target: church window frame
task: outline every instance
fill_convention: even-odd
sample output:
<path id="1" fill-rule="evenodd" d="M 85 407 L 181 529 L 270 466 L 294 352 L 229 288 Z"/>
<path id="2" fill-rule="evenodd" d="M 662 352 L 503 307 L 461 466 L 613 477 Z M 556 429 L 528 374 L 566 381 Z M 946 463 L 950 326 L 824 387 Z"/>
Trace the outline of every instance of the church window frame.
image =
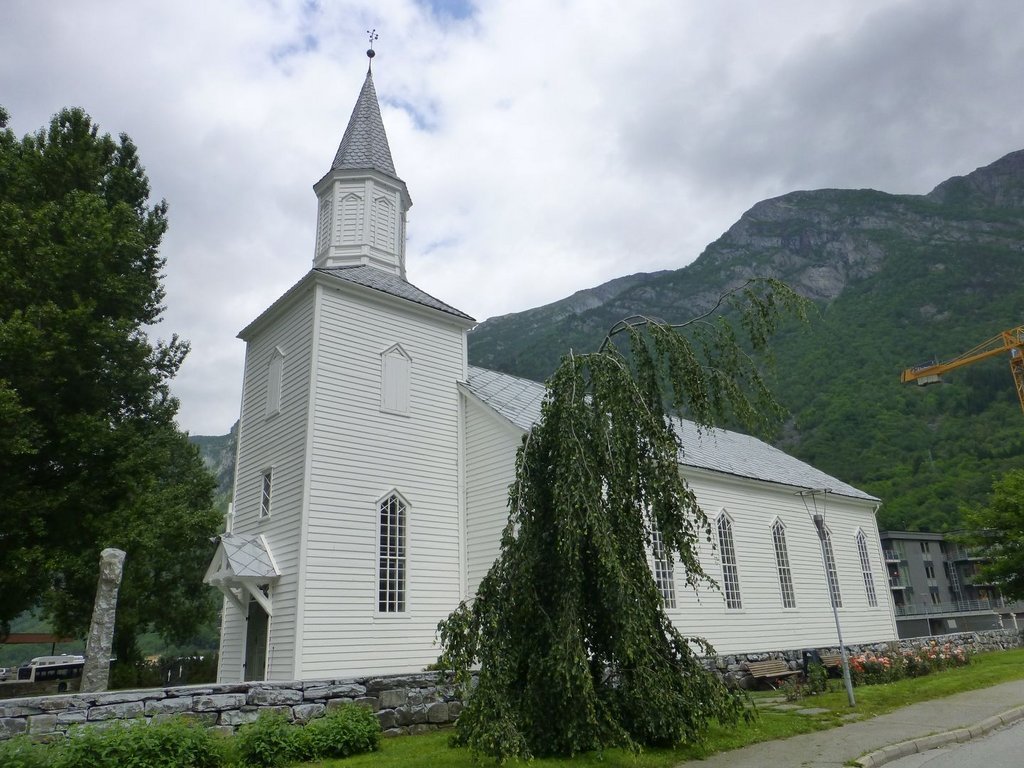
<path id="1" fill-rule="evenodd" d="M 654 581 L 663 601 L 665 609 L 676 609 L 677 605 L 673 564 L 664 545 L 662 533 L 655 527 L 651 532 L 651 549 Z"/>
<path id="2" fill-rule="evenodd" d="M 723 510 L 716 520 L 716 524 L 722 573 L 722 590 L 727 610 L 741 610 L 743 606 L 740 585 L 737 556 L 733 528 L 733 522 L 731 516 Z"/>
<path id="3" fill-rule="evenodd" d="M 268 517 L 272 514 L 273 498 L 273 467 L 269 467 L 260 472 L 260 480 L 261 494 L 258 518 L 263 519 Z"/>
<path id="4" fill-rule="evenodd" d="M 837 566 L 833 548 L 831 532 L 827 526 L 822 526 L 822 541 L 823 555 L 825 563 L 826 575 L 832 606 L 838 609 L 843 607 L 841 591 L 838 576 Z"/>
<path id="5" fill-rule="evenodd" d="M 410 504 L 397 490 L 392 490 L 377 501 L 378 521 L 377 605 L 376 614 L 383 616 L 406 615 L 408 610 L 408 525 Z"/>
<path id="6" fill-rule="evenodd" d="M 408 416 L 410 411 L 410 387 L 412 363 L 412 359 L 401 344 L 395 344 L 381 352 L 380 411 L 403 416 Z"/>
<path id="7" fill-rule="evenodd" d="M 771 527 L 772 540 L 783 608 L 791 609 L 797 607 L 793 580 L 788 551 L 785 526 L 780 518 L 776 518 Z"/>
<path id="8" fill-rule="evenodd" d="M 864 583 L 866 596 L 869 607 L 878 608 L 877 592 L 875 587 L 869 552 L 867 546 L 867 539 L 866 535 L 862 529 L 858 529 L 855 539 Z"/>
<path id="9" fill-rule="evenodd" d="M 268 418 L 278 415 L 281 410 L 285 354 L 281 347 L 275 347 L 269 358 L 267 366 L 267 392 L 265 413 Z"/>

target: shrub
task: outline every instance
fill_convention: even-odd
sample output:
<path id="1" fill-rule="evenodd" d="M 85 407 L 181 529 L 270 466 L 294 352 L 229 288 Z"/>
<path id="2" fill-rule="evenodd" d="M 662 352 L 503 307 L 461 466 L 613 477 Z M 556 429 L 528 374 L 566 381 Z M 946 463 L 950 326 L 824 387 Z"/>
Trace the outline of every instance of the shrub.
<path id="1" fill-rule="evenodd" d="M 828 671 L 823 664 L 817 663 L 812 663 L 808 665 L 807 674 L 807 687 L 813 693 L 824 693 L 828 688 Z"/>
<path id="2" fill-rule="evenodd" d="M 51 765 L 72 768 L 219 768 L 222 763 L 222 749 L 217 736 L 198 724 L 183 718 L 174 718 L 163 722 L 146 725 L 145 721 L 133 721 L 102 728 L 88 727 L 73 730 Z"/>
<path id="3" fill-rule="evenodd" d="M 305 760 L 313 760 L 327 758 L 338 758 L 360 753 L 378 750 L 380 742 L 381 730 L 377 717 L 367 708 L 356 705 L 345 705 L 328 711 L 324 717 L 311 721 L 301 729 L 299 741 L 301 758 Z"/>
<path id="4" fill-rule="evenodd" d="M 27 736 L 20 736 L 4 741 L 0 741 L 0 766 L 7 768 L 47 768 L 54 764 L 54 758 L 59 748 L 60 744 L 46 744 L 34 742 Z"/>
<path id="5" fill-rule="evenodd" d="M 236 737 L 238 754 L 244 764 L 256 768 L 280 768 L 303 757 L 303 747 L 299 729 L 291 724 L 282 713 L 264 711 L 260 713 L 256 722 L 242 727 Z"/>

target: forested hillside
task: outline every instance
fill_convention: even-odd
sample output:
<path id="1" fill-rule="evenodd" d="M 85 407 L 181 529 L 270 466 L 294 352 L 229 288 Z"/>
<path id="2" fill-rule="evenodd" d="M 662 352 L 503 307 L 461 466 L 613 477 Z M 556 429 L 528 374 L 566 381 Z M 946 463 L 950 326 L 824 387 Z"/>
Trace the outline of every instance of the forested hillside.
<path id="1" fill-rule="evenodd" d="M 723 291 L 754 275 L 780 277 L 815 302 L 819 310 L 807 328 L 787 329 L 776 342 L 776 393 L 793 415 L 771 438 L 787 451 L 882 498 L 881 527 L 938 530 L 957 526 L 961 505 L 984 499 L 995 475 L 1024 464 L 1024 420 L 1006 360 L 998 358 L 949 374 L 942 386 L 920 388 L 898 382 L 901 369 L 932 359 L 948 359 L 1024 320 L 1024 293 L 1018 271 L 1024 262 L 1024 154 L 1021 150 L 963 177 L 951 178 L 926 195 L 893 195 L 871 190 L 826 190 L 795 192 L 757 204 L 689 266 L 678 270 L 628 276 L 545 307 L 485 321 L 470 334 L 469 352 L 471 363 L 542 380 L 569 348 L 592 349 L 615 321 L 633 314 L 649 314 L 673 321 L 684 320 L 708 308 Z"/>

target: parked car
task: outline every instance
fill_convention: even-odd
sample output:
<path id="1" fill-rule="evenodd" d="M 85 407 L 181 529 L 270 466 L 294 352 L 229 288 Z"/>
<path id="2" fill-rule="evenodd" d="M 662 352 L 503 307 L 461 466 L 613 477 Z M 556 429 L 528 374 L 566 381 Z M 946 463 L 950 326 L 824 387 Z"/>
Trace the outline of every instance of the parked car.
<path id="1" fill-rule="evenodd" d="M 0 667 L 0 682 L 6 681 L 10 675 L 11 669 L 7 667 Z"/>

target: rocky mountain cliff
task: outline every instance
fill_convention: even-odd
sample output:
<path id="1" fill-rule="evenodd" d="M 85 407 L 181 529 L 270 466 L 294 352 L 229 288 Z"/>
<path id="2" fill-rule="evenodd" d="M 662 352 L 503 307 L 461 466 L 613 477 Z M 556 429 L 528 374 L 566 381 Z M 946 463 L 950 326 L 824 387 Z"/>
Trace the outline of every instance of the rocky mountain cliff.
<path id="1" fill-rule="evenodd" d="M 621 278 L 547 306 L 485 321 L 470 333 L 469 350 L 472 363 L 542 380 L 569 348 L 592 349 L 616 320 L 640 313 L 680 322 L 709 308 L 723 292 L 754 275 L 777 277 L 815 301 L 820 311 L 807 329 L 789 329 L 776 341 L 776 391 L 793 416 L 774 437 L 788 451 L 884 499 L 880 520 L 885 527 L 940 529 L 957 525 L 960 504 L 983 501 L 994 475 L 1022 462 L 1024 421 L 1006 365 L 993 360 L 948 376 L 949 386 L 920 390 L 899 384 L 899 370 L 930 358 L 947 359 L 1024 320 L 1024 293 L 1019 278 L 1024 258 L 1024 151 L 1016 152 L 965 176 L 948 179 L 926 195 L 894 195 L 872 190 L 824 190 L 795 192 L 758 203 L 689 266 L 676 270 Z"/>

